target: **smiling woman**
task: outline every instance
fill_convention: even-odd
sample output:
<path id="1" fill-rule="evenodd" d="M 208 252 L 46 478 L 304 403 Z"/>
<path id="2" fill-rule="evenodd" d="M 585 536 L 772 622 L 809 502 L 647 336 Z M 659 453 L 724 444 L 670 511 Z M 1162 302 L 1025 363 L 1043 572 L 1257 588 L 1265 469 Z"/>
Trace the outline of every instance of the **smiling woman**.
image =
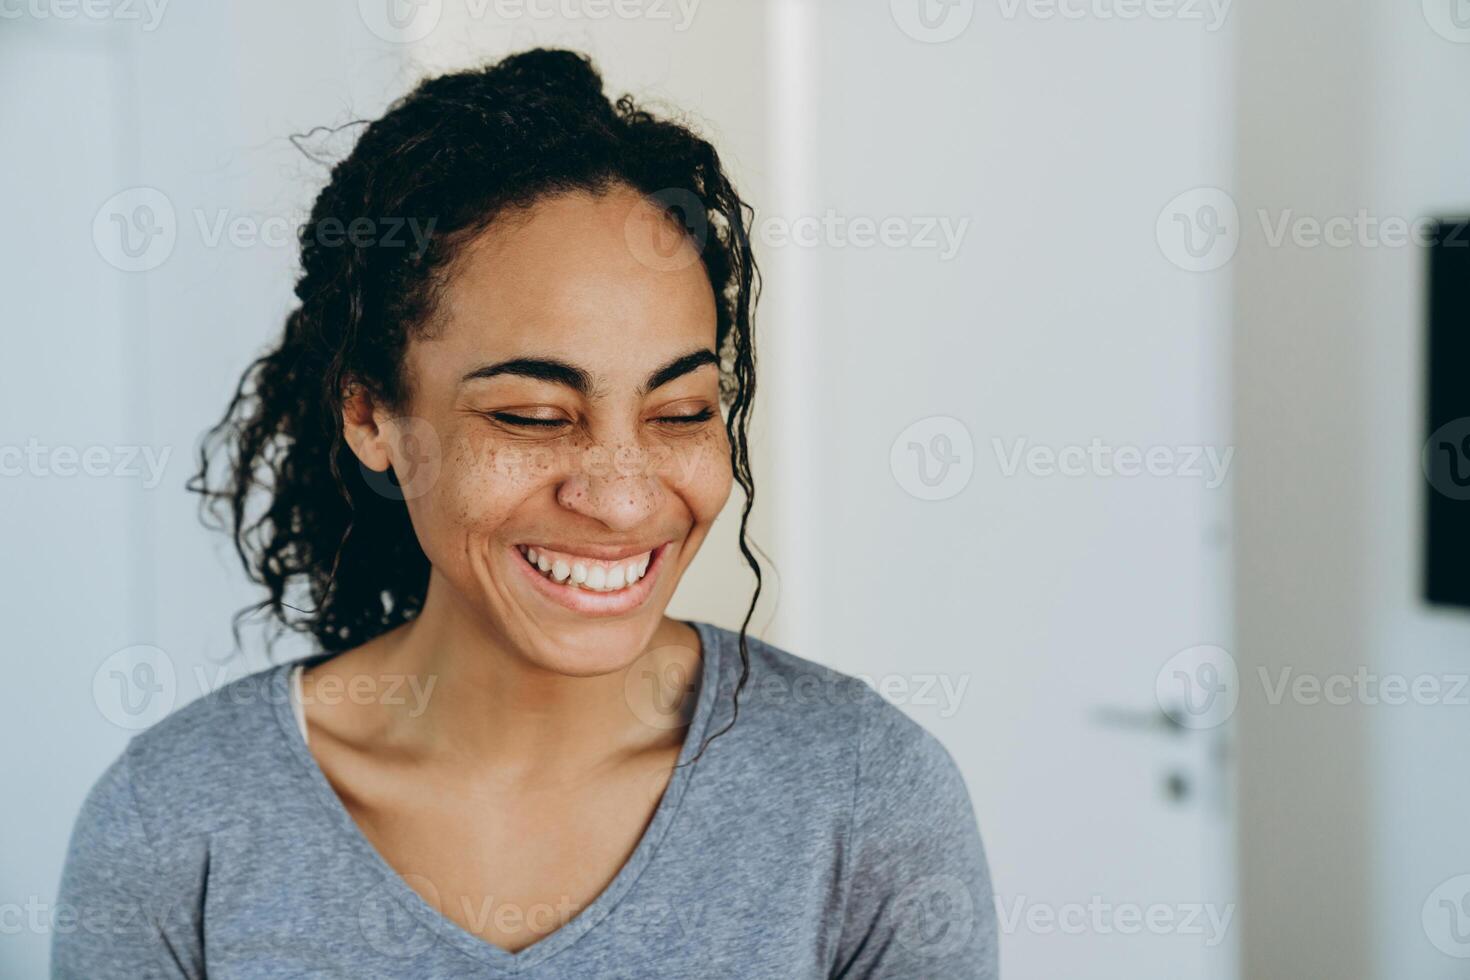
<path id="1" fill-rule="evenodd" d="M 251 366 L 203 453 L 195 488 L 221 509 L 249 573 L 268 590 L 259 608 L 317 641 L 320 653 L 249 676 L 188 706 L 137 738 L 96 784 L 77 822 L 61 899 L 106 928 L 57 932 L 53 957 L 57 976 L 495 976 L 600 977 L 994 977 L 996 956 L 993 898 L 976 821 L 959 771 L 940 743 L 860 681 L 747 636 L 750 611 L 738 632 L 665 615 L 674 592 L 738 481 L 744 493 L 739 548 L 761 582 L 744 530 L 754 496 L 745 437 L 756 377 L 750 314 L 759 288 L 744 205 L 708 142 L 623 100 L 610 103 L 590 62 L 570 52 L 538 50 L 426 82 L 371 124 L 332 175 L 300 236 L 303 271 L 281 342 Z M 373 230 L 390 220 L 432 230 L 418 247 L 395 246 Z"/>

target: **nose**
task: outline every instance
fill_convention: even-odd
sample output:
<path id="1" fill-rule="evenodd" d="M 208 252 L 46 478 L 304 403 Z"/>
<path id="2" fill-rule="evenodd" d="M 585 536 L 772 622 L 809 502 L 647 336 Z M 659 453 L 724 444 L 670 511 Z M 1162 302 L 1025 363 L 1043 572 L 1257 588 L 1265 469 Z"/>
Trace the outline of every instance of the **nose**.
<path id="1" fill-rule="evenodd" d="M 596 520 L 615 531 L 628 531 L 636 528 L 659 510 L 668 491 L 647 454 L 634 444 L 613 448 L 594 446 L 581 454 L 578 463 L 558 487 L 557 500 L 567 509 Z"/>

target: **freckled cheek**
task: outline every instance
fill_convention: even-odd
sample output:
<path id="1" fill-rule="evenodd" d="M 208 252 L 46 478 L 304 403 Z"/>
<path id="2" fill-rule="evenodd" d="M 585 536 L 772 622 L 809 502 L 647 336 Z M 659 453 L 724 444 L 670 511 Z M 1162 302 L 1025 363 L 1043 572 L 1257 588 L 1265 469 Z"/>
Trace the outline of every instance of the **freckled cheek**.
<path id="1" fill-rule="evenodd" d="M 668 484 L 685 500 L 698 521 L 709 522 L 714 520 L 730 496 L 733 486 L 733 472 L 731 466 L 729 441 L 722 430 L 708 432 L 692 439 L 675 455 L 674 464 L 669 470 Z"/>
<path id="2" fill-rule="evenodd" d="M 466 542 L 482 541 L 497 534 L 542 482 L 529 467 L 510 465 L 503 451 L 485 443 L 460 440 L 447 447 L 438 480 L 425 501 L 427 512 L 423 516 L 432 527 L 432 534 L 441 544 L 440 552 L 460 552 Z"/>

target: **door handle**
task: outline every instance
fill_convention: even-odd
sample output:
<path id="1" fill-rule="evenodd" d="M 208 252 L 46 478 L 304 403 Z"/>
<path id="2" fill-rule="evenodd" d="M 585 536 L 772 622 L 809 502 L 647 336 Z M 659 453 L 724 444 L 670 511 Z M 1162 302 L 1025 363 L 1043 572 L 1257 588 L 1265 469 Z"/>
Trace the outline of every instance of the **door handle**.
<path id="1" fill-rule="evenodd" d="M 1132 709 L 1113 706 L 1102 706 L 1094 709 L 1093 714 L 1094 723 L 1111 728 L 1140 731 L 1154 731 L 1176 736 L 1191 730 L 1177 721 L 1174 715 L 1160 708 L 1150 710 Z"/>
<path id="2" fill-rule="evenodd" d="M 1193 728 L 1180 722 L 1177 717 L 1183 716 L 1182 708 L 1170 711 L 1158 706 L 1151 709 L 1100 706 L 1093 709 L 1091 715 L 1094 724 L 1117 730 L 1160 734 L 1171 739 L 1179 739 L 1187 735 L 1207 737 L 1213 762 L 1223 768 L 1227 763 L 1228 750 L 1225 738 L 1219 730 Z M 1185 802 L 1194 794 L 1195 782 L 1190 769 L 1174 765 L 1164 774 L 1162 790 L 1166 798 L 1175 804 Z"/>

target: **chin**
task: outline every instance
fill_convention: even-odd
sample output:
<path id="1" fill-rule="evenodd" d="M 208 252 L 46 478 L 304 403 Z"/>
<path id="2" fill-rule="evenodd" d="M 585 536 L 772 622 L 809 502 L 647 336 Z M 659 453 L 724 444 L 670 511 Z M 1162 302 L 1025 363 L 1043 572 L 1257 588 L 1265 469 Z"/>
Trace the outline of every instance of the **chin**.
<path id="1" fill-rule="evenodd" d="M 644 614 L 630 620 L 559 624 L 537 628 L 538 640 L 525 654 L 540 668 L 566 676 L 579 677 L 596 677 L 625 670 L 641 656 L 661 617 L 661 612 L 657 615 Z"/>

